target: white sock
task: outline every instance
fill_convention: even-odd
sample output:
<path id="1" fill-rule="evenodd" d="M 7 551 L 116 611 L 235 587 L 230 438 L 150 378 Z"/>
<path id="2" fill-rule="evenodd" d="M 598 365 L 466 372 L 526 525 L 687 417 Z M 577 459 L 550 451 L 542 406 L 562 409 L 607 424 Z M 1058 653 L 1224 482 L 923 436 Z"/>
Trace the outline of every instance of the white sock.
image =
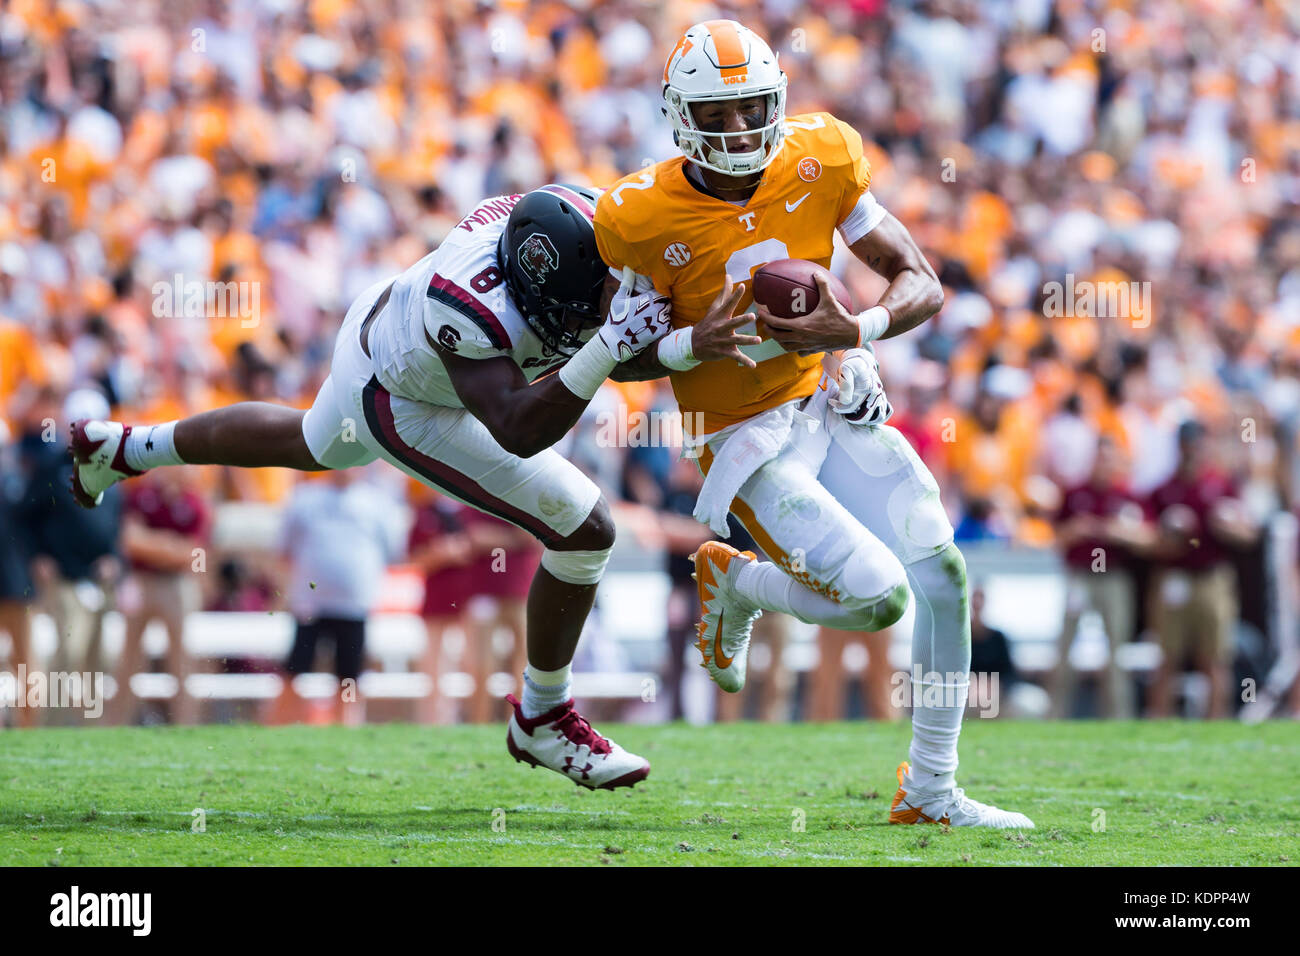
<path id="1" fill-rule="evenodd" d="M 927 791 L 944 792 L 955 786 L 955 772 L 958 765 L 957 746 L 967 700 L 969 684 L 932 686 L 923 682 L 913 686 L 912 739 L 909 750 L 910 774 L 915 786 Z M 945 704 L 951 703 L 955 706 L 936 706 L 917 703 L 926 699 L 927 694 L 940 695 Z"/>
<path id="2" fill-rule="evenodd" d="M 913 783 L 925 791 L 940 792 L 955 787 L 955 771 L 958 765 L 958 742 L 969 689 L 970 631 L 964 571 L 959 552 L 951 546 L 943 552 L 907 566 L 915 603 L 912 657 L 914 673 L 918 672 L 922 682 L 913 687 L 912 741 L 909 753 Z"/>
<path id="3" fill-rule="evenodd" d="M 565 703 L 571 696 L 571 664 L 556 670 L 544 671 L 536 668 L 529 664 L 524 671 L 524 684 L 521 702 L 521 709 L 526 718 L 533 719 Z"/>
<path id="4" fill-rule="evenodd" d="M 123 452 L 126 465 L 141 471 L 160 466 L 185 464 L 175 450 L 174 433 L 178 421 L 173 421 L 158 425 L 143 425 L 133 426 L 131 432 L 127 435 Z"/>

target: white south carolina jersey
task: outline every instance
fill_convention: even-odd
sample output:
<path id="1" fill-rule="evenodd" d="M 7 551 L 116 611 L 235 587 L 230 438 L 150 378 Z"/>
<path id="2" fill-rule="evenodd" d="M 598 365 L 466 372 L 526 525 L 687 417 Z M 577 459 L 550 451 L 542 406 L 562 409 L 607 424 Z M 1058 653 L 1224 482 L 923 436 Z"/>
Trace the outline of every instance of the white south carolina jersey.
<path id="1" fill-rule="evenodd" d="M 389 301 L 369 330 L 369 346 L 376 378 L 392 395 L 436 405 L 463 408 L 431 338 L 447 350 L 470 359 L 510 356 L 529 382 L 565 361 L 565 357 L 543 346 L 507 293 L 504 273 L 497 257 L 498 243 L 512 208 L 523 196 L 516 194 L 486 199 L 450 231 L 439 247 L 396 278 Z M 596 333 L 594 329 L 584 333 L 584 341 Z"/>

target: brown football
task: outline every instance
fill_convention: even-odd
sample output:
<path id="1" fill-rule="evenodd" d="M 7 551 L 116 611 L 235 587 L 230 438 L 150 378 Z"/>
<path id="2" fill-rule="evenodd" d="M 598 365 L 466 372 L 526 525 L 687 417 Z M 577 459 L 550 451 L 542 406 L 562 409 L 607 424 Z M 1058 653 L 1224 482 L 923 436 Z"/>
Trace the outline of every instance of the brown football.
<path id="1" fill-rule="evenodd" d="M 851 298 L 845 285 L 828 270 L 815 262 L 799 259 L 783 259 L 767 263 L 754 274 L 753 295 L 755 301 L 763 305 L 775 316 L 786 318 L 796 318 L 812 312 L 819 303 L 820 291 L 813 277 L 819 273 L 825 276 L 837 300 L 847 309 L 852 310 Z"/>

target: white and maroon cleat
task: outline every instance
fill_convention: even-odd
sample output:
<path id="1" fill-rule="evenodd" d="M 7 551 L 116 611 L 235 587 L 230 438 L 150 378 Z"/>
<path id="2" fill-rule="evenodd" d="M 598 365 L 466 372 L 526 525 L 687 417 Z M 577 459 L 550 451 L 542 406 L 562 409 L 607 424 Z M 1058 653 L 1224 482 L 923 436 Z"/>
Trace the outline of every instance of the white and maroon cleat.
<path id="1" fill-rule="evenodd" d="M 514 709 L 509 721 L 507 739 L 508 751 L 518 761 L 554 770 L 581 786 L 591 789 L 612 789 L 633 786 L 647 777 L 650 771 L 649 762 L 626 751 L 618 745 L 597 733 L 576 710 L 572 699 L 533 719 L 524 717 L 519 701 L 512 694 L 505 697 Z"/>
<path id="2" fill-rule="evenodd" d="M 100 504 L 105 490 L 118 481 L 144 473 L 127 465 L 124 458 L 125 438 L 130 434 L 131 426 L 125 426 L 118 422 L 89 419 L 72 422 L 70 450 L 74 464 L 70 485 L 75 500 L 83 507 L 92 508 Z"/>

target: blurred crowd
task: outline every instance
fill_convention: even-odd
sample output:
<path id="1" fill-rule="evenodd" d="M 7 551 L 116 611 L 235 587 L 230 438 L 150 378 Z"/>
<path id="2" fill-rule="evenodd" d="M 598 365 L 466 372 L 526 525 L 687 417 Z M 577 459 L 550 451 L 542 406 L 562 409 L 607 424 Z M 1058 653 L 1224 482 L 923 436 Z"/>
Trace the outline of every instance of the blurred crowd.
<path id="1" fill-rule="evenodd" d="M 828 109 L 864 133 L 876 197 L 910 229 L 939 271 L 947 302 L 936 320 L 878 348 L 895 418 L 938 477 L 960 539 L 1060 549 L 1071 572 L 1066 635 L 1090 606 L 1119 643 L 1148 629 L 1213 682 L 1223 712 L 1235 623 L 1266 616 L 1261 556 L 1271 522 L 1300 502 L 1300 8 L 1283 0 L 954 0 L 805 2 L 364 0 L 97 0 L 11 0 L 0 7 L 0 440 L 6 528 L 30 489 L 64 495 L 55 453 L 73 407 L 105 403 L 123 421 L 163 421 L 248 398 L 307 406 L 326 373 L 340 317 L 356 293 L 424 256 L 479 199 L 560 180 L 600 185 L 676 151 L 658 108 L 661 62 L 687 24 L 732 15 L 767 35 L 790 79 L 788 113 Z M 77 582 L 94 584 L 107 608 L 128 569 L 184 567 L 217 506 L 229 502 L 288 504 L 305 479 L 291 471 L 185 468 L 125 494 L 69 542 L 51 504 L 47 530 L 1 544 L 0 630 L 10 630 L 33 596 L 66 617 Z M 666 382 L 607 387 L 568 450 L 604 487 L 633 535 L 678 557 L 694 548 L 688 502 L 699 476 L 668 447 L 615 447 L 599 440 L 598 416 L 671 410 Z M 452 577 L 502 543 L 448 506 L 405 484 L 395 490 L 419 516 L 409 540 L 382 554 Z M 138 603 L 169 614 L 231 598 L 207 580 L 204 595 L 139 587 Z M 847 255 L 835 261 L 858 302 L 873 302 L 884 283 Z M 235 562 L 230 573 L 249 601 L 291 588 Z M 188 294 L 193 283 L 228 283 L 240 292 L 220 307 Z M 1133 291 L 1114 309 L 1086 293 L 1116 284 Z M 425 598 L 425 618 L 443 617 L 454 585 Z M 493 595 L 503 621 L 519 612 L 514 593 Z M 669 611 L 671 633 L 692 616 L 678 600 Z M 1150 706 L 1167 712 L 1170 691 L 1156 682 Z M 1124 693 L 1113 692 L 1107 713 L 1131 713 Z"/>

